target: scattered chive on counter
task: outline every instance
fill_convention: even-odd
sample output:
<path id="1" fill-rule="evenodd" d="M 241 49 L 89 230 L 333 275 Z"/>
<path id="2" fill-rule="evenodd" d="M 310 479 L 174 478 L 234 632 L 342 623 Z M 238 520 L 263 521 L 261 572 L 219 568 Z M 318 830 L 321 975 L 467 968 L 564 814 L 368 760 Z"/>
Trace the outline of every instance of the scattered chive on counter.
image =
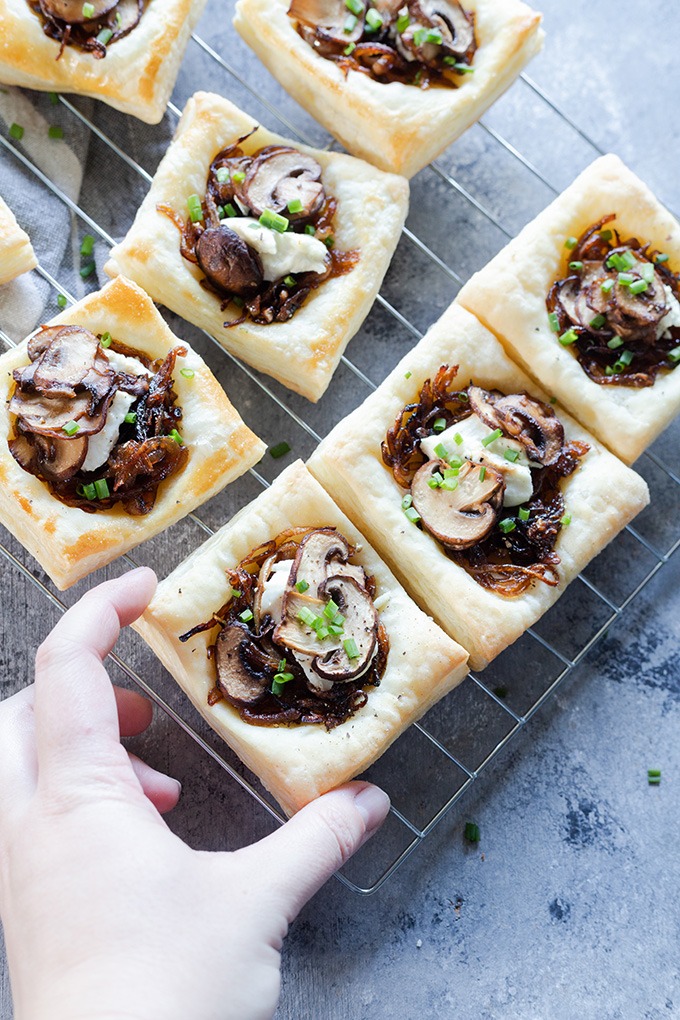
<path id="1" fill-rule="evenodd" d="M 95 269 L 95 265 L 93 261 L 84 266 L 79 270 L 81 278 L 86 279 L 94 273 Z"/>
<path id="2" fill-rule="evenodd" d="M 66 308 L 67 303 L 67 299 L 65 295 L 59 294 L 57 297 L 57 304 L 60 309 Z"/>
<path id="3" fill-rule="evenodd" d="M 649 785 L 660 785 L 661 779 L 661 769 L 648 769 L 647 773 Z"/>
<path id="4" fill-rule="evenodd" d="M 466 840 L 473 843 L 478 843 L 480 839 L 480 831 L 478 825 L 475 823 L 469 821 L 465 823 L 464 835 Z"/>
<path id="5" fill-rule="evenodd" d="M 57 93 L 55 92 L 50 92 L 49 95 L 50 103 L 53 105 L 57 105 L 59 101 L 59 97 Z"/>
<path id="6" fill-rule="evenodd" d="M 93 252 L 95 238 L 91 235 L 85 234 L 81 243 L 80 250 L 81 256 L 90 256 Z"/>
<path id="7" fill-rule="evenodd" d="M 291 446 L 285 441 L 281 441 L 269 449 L 270 456 L 274 459 L 278 459 L 282 457 L 291 450 Z"/>
<path id="8" fill-rule="evenodd" d="M 24 133 L 24 128 L 20 125 L 16 123 L 12 123 L 9 129 L 9 136 L 15 140 L 22 140 Z"/>
<path id="9" fill-rule="evenodd" d="M 505 699 L 509 693 L 507 687 L 503 686 L 497 686 L 493 688 L 493 692 L 498 698 Z"/>
<path id="10" fill-rule="evenodd" d="M 48 129 L 48 137 L 51 139 L 63 139 L 63 128 L 58 125 L 50 125 Z"/>

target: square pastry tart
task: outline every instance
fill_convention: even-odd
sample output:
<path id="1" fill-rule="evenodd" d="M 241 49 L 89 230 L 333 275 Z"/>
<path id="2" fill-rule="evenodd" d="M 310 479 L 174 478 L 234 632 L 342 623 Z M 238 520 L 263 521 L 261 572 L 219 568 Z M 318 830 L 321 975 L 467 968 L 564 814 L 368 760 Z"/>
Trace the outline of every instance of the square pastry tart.
<path id="1" fill-rule="evenodd" d="M 0 82 L 45 91 L 72 93 L 96 98 L 121 111 L 153 124 L 162 120 L 189 39 L 205 5 L 205 0 L 78 0 L 0 0 Z"/>
<path id="2" fill-rule="evenodd" d="M 508 352 L 598 438 L 630 465 L 680 411 L 680 225 L 618 157 L 610 154 L 595 161 L 459 292 L 458 300 L 498 336 Z"/>
<path id="3" fill-rule="evenodd" d="M 299 461 L 285 470 L 272 485 L 162 581 L 148 609 L 134 625 L 200 712 L 291 815 L 315 797 L 363 772 L 413 722 L 465 677 L 467 654 L 414 604 L 387 567 Z"/>
<path id="4" fill-rule="evenodd" d="M 390 0 L 237 0 L 234 22 L 236 29 L 287 91 L 351 152 L 386 170 L 412 177 L 460 136 L 511 84 L 542 45 L 541 15 L 517 0 Z"/>
<path id="5" fill-rule="evenodd" d="M 145 288 L 154 298 L 211 334 L 226 349 L 314 402 L 325 390 L 345 348 L 369 312 L 398 241 L 408 208 L 408 183 L 402 178 L 384 173 L 355 158 L 293 144 L 265 129 L 227 100 L 213 94 L 197 93 L 187 104 L 174 139 L 126 238 L 113 249 L 105 270 L 111 275 L 122 272 Z"/>
<path id="6" fill-rule="evenodd" d="M 201 357 L 171 332 L 147 295 L 126 279 L 120 278 L 66 310 L 0 358 L 0 520 L 42 566 L 61 590 L 176 522 L 258 461 L 267 447 L 244 424 Z"/>
<path id="7" fill-rule="evenodd" d="M 571 580 L 649 500 L 645 482 L 593 439 L 507 358 L 497 340 L 470 314 L 454 303 L 363 405 L 335 427 L 310 458 L 309 469 L 374 544 L 415 600 L 469 652 L 471 668 L 480 670 L 528 628 L 557 600 Z"/>
<path id="8" fill-rule="evenodd" d="M 38 264 L 29 238 L 25 231 L 19 226 L 14 215 L 0 196 L 0 285 L 8 282 L 18 276 L 32 269 Z"/>

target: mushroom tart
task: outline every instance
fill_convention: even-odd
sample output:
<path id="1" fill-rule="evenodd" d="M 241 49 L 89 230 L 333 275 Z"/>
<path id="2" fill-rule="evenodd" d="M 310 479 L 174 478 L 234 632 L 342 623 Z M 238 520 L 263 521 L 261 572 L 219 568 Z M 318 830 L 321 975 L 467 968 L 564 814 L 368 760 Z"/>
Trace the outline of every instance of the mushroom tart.
<path id="1" fill-rule="evenodd" d="M 350 152 L 386 170 L 412 177 L 458 138 L 507 89 L 542 44 L 541 16 L 519 0 L 237 0 L 234 21 L 236 29 L 288 92 Z"/>
<path id="2" fill-rule="evenodd" d="M 0 519 L 62 589 L 176 522 L 258 461 L 267 447 L 244 425 L 203 360 L 171 332 L 147 295 L 123 277 L 71 307 L 0 358 L 0 431 Z"/>
<path id="3" fill-rule="evenodd" d="M 269 488 L 161 581 L 149 606 L 135 626 L 206 719 L 291 814 L 316 796 L 364 771 L 413 722 L 466 675 L 466 653 L 415 606 L 384 563 L 303 466 L 298 461 L 285 470 Z"/>
<path id="4" fill-rule="evenodd" d="M 211 619 L 179 637 L 184 642 L 205 629 L 217 633 L 207 652 L 215 662 L 216 685 L 208 696 L 210 705 L 223 698 L 236 707 L 244 720 L 260 725 L 320 723 L 330 730 L 352 716 L 368 699 L 366 688 L 379 686 L 388 661 L 389 641 L 375 606 L 375 580 L 352 560 L 356 551 L 336 528 L 289 529 L 252 552 L 227 577 L 231 598 Z"/>
<path id="5" fill-rule="evenodd" d="M 559 342 L 571 350 L 590 379 L 601 385 L 652 386 L 659 371 L 674 369 L 680 362 L 680 279 L 668 264 L 669 256 L 636 239 L 621 239 L 614 223 L 616 216 L 613 212 L 587 228 L 580 238 L 570 238 L 566 240 L 568 273 L 553 284 L 547 299 L 550 326 L 559 336 Z"/>
<path id="6" fill-rule="evenodd" d="M 516 360 L 596 436 L 627 463 L 633 462 L 680 411 L 680 279 L 680 225 L 647 188 L 616 156 L 608 155 L 596 160 L 550 205 L 463 287 L 456 299 L 493 331 Z"/>
<path id="7" fill-rule="evenodd" d="M 477 319 L 455 302 L 361 407 L 336 426 L 310 457 L 309 469 L 374 544 L 416 600 L 455 639 L 469 651 L 472 669 L 480 670 L 554 604 L 569 583 L 648 501 L 646 483 L 592 438 L 552 399 L 507 357 L 498 341 Z"/>
<path id="8" fill-rule="evenodd" d="M 0 83 L 22 86 L 43 91 L 71 93 L 97 98 L 115 108 L 149 123 L 158 123 L 163 117 L 188 41 L 205 5 L 205 0 L 0 0 Z"/>
<path id="9" fill-rule="evenodd" d="M 565 442 L 563 425 L 551 407 L 526 393 L 506 394 L 471 384 L 460 390 L 456 385 L 457 368 L 444 365 L 422 387 L 417 401 L 401 409 L 382 444 L 382 457 L 401 488 L 407 489 L 401 504 L 407 518 L 437 539 L 449 555 L 481 585 L 509 598 L 523 594 L 536 580 L 552 586 L 558 585 L 560 557 L 553 550 L 561 529 L 570 522 L 559 483 L 571 474 L 590 448 L 582 441 Z"/>
<path id="10" fill-rule="evenodd" d="M 31 270 L 38 264 L 28 235 L 19 225 L 12 212 L 0 196 L 0 285 L 7 283 L 22 274 Z"/>
<path id="11" fill-rule="evenodd" d="M 467 12 L 457 0 L 370 0 L 366 3 L 356 0 L 292 0 L 288 12 L 302 38 L 321 56 L 338 64 L 345 74 L 356 71 L 369 75 L 376 81 L 387 82 L 398 81 L 425 89 L 438 86 L 456 88 L 460 85 L 462 76 L 473 71 L 472 62 L 477 46 L 474 29 L 474 14 Z"/>
<path id="12" fill-rule="evenodd" d="M 76 47 L 99 59 L 106 57 L 108 47 L 131 32 L 137 25 L 144 12 L 147 0 L 91 0 L 87 3 L 80 0 L 27 0 L 29 7 L 41 22 L 45 35 L 61 43 L 56 59 L 61 58 L 66 46 Z"/>
<path id="13" fill-rule="evenodd" d="M 311 149 L 271 133 L 227 100 L 209 93 L 197 93 L 187 104 L 172 143 L 126 238 L 113 248 L 105 270 L 112 276 L 122 273 L 136 280 L 150 295 L 207 332 L 232 354 L 315 402 L 324 392 L 347 344 L 369 313 L 401 234 L 408 207 L 408 182 L 341 153 Z"/>
<path id="14" fill-rule="evenodd" d="M 240 147 L 256 130 L 219 152 L 211 164 L 204 197 L 189 195 L 187 218 L 183 221 L 172 208 L 159 203 L 158 211 L 169 216 L 181 231 L 180 251 L 183 257 L 199 267 L 204 276 L 200 283 L 220 298 L 222 311 L 230 307 L 240 310 L 236 317 L 224 323 L 225 328 L 233 328 L 248 319 L 263 325 L 290 320 L 311 292 L 329 278 L 350 272 L 359 260 L 359 251 L 340 251 L 335 247 L 334 222 L 337 202 L 324 188 L 321 165 L 309 154 L 284 145 L 268 145 L 247 156 Z"/>

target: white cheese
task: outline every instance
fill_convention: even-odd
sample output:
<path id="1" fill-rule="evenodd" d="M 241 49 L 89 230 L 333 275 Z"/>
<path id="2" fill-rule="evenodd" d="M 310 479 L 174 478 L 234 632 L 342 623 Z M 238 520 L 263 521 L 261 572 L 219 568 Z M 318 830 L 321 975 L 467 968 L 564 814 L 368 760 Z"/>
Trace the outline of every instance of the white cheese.
<path id="1" fill-rule="evenodd" d="M 664 285 L 664 289 L 666 296 L 666 302 L 669 306 L 669 310 L 665 316 L 661 319 L 657 326 L 657 339 L 668 336 L 668 331 L 673 327 L 680 327 L 680 305 L 669 285 Z"/>
<path id="2" fill-rule="evenodd" d="M 117 391 L 109 407 L 104 426 L 99 432 L 89 437 L 88 451 L 82 466 L 83 471 L 90 472 L 105 464 L 111 451 L 118 441 L 120 428 L 123 423 L 125 417 L 136 398 L 131 395 L 121 391 Z"/>
<path id="3" fill-rule="evenodd" d="M 289 231 L 282 233 L 261 225 L 258 220 L 248 217 L 231 217 L 221 221 L 223 225 L 234 231 L 247 245 L 258 253 L 262 262 L 264 279 L 268 281 L 275 281 L 292 274 L 310 272 L 320 274 L 326 271 L 326 261 L 327 249 L 323 242 L 312 236 Z"/>
<path id="4" fill-rule="evenodd" d="M 107 349 L 105 353 L 111 366 L 114 371 L 134 376 L 150 376 L 151 374 L 139 360 L 135 358 L 126 356 Z"/>
<path id="5" fill-rule="evenodd" d="M 537 465 L 530 461 L 522 444 L 515 440 L 502 436 L 495 440 L 486 448 L 481 441 L 494 431 L 481 420 L 477 414 L 472 415 L 438 434 L 434 434 L 423 439 L 419 445 L 429 459 L 438 458 L 434 449 L 442 443 L 449 453 L 482 465 L 488 465 L 500 473 L 504 479 L 506 485 L 503 506 L 517 506 L 528 501 L 531 497 L 533 490 L 530 468 Z M 506 459 L 504 455 L 506 450 L 518 453 L 517 461 L 512 462 Z M 463 439 L 462 443 L 457 443 L 455 439 L 456 433 Z"/>

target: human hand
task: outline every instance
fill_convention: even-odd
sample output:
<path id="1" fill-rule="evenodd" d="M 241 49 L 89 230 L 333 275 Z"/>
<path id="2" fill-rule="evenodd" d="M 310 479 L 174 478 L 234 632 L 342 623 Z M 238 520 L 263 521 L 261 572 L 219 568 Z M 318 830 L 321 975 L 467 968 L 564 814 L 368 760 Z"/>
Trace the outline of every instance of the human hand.
<path id="1" fill-rule="evenodd" d="M 124 627 L 142 612 L 156 588 L 152 571 L 142 568 L 95 588 L 67 612 L 37 651 L 35 684 L 0 704 L 0 902 L 17 1020 L 213 1020 L 269 1018 L 274 1013 L 279 993 L 280 948 L 291 920 L 326 880 L 381 824 L 390 804 L 384 792 L 357 781 L 319 798 L 261 842 L 230 854 L 192 851 L 167 826 L 160 814 L 176 805 L 180 785 L 126 753 L 119 737 L 140 733 L 151 723 L 152 705 L 135 692 L 113 688 L 102 662 Z"/>

